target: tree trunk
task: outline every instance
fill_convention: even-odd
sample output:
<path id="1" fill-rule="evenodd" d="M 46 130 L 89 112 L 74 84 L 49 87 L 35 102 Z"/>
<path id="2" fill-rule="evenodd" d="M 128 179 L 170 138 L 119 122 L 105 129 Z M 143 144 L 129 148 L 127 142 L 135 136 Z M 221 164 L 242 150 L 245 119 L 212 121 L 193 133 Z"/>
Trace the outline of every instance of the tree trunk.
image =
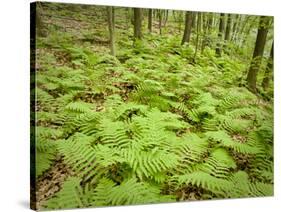
<path id="1" fill-rule="evenodd" d="M 253 19 L 253 20 L 249 22 L 249 26 L 247 27 L 245 31 L 244 36 L 241 41 L 241 45 L 240 43 L 241 47 L 242 47 L 246 45 L 246 41 L 247 42 L 252 30 L 255 25 L 255 19 Z"/>
<path id="2" fill-rule="evenodd" d="M 203 22 L 202 27 L 203 25 L 202 32 L 202 38 L 201 51 L 201 55 L 204 51 L 204 49 L 207 43 L 207 37 L 206 37 L 208 25 L 208 19 L 207 14 L 203 13 L 202 14 L 202 24 Z"/>
<path id="3" fill-rule="evenodd" d="M 148 14 L 148 29 L 151 34 L 152 31 L 152 16 L 153 10 L 151 9 L 149 9 Z"/>
<path id="4" fill-rule="evenodd" d="M 199 46 L 199 37 L 201 25 L 201 13 L 198 12 L 197 15 L 197 23 L 196 38 L 196 42 L 195 51 L 193 59 L 193 62 L 195 62 L 197 54 L 197 53 Z"/>
<path id="5" fill-rule="evenodd" d="M 181 44 L 183 45 L 185 43 L 189 43 L 191 34 L 192 24 L 193 16 L 193 12 L 186 12 L 185 15 L 185 26 L 184 33 Z"/>
<path id="6" fill-rule="evenodd" d="M 211 32 L 211 31 L 213 24 L 213 13 L 209 13 L 208 15 L 207 26 L 207 31 L 210 32 Z"/>
<path id="7" fill-rule="evenodd" d="M 165 28 L 168 21 L 169 14 L 169 10 L 166 10 L 165 15 L 164 26 Z"/>
<path id="8" fill-rule="evenodd" d="M 196 28 L 196 19 L 197 15 L 196 17 L 196 12 L 192 12 L 193 16 L 192 14 L 192 25 L 191 23 L 192 27 L 192 28 Z"/>
<path id="9" fill-rule="evenodd" d="M 162 10 L 159 10 L 159 34 L 162 35 Z"/>
<path id="10" fill-rule="evenodd" d="M 111 55 L 115 56 L 115 44 L 114 27 L 114 8 L 112 6 L 108 6 L 107 9 L 107 15 L 108 23 L 109 35 L 110 45 L 110 49 Z"/>
<path id="11" fill-rule="evenodd" d="M 225 34 L 225 40 L 228 41 L 230 40 L 231 24 L 231 14 L 228 14 L 227 17 L 227 22 Z"/>
<path id="12" fill-rule="evenodd" d="M 258 31 L 256 40 L 255 47 L 252 59 L 248 73 L 247 77 L 247 81 L 250 92 L 251 91 L 254 93 L 256 93 L 256 86 L 257 74 L 259 70 L 263 54 L 266 41 L 267 34 L 268 30 L 267 27 L 269 23 L 269 19 L 267 17 L 263 16 L 261 16 L 260 19 Z"/>
<path id="13" fill-rule="evenodd" d="M 141 15 L 141 8 L 134 8 L 134 36 L 135 40 L 140 39 L 142 39 L 141 24 L 142 20 Z"/>
<path id="14" fill-rule="evenodd" d="M 246 26 L 247 26 L 249 21 L 250 21 L 250 16 L 246 16 L 244 21 L 243 22 L 243 23 L 240 29 L 240 30 L 236 33 L 240 35 L 238 39 L 235 40 L 237 40 L 239 45 L 241 46 L 243 42 L 244 38 L 244 34 L 246 33 L 244 33 Z"/>
<path id="15" fill-rule="evenodd" d="M 234 41 L 235 41 L 236 33 L 238 26 L 239 21 L 240 23 L 239 18 L 240 20 L 240 15 L 238 14 L 236 14 L 234 18 L 233 28 L 232 29 L 232 33 L 231 40 Z"/>
<path id="16" fill-rule="evenodd" d="M 221 43 L 223 38 L 224 24 L 224 20 L 225 16 L 222 12 L 220 15 L 219 27 L 218 40 L 216 48 L 216 55 L 220 57 L 222 52 L 221 51 Z"/>
<path id="17" fill-rule="evenodd" d="M 264 76 L 262 83 L 262 86 L 265 92 L 267 90 L 269 86 L 270 74 L 271 73 L 273 73 L 273 67 L 274 51 L 274 42 L 272 42 L 272 45 L 270 55 L 268 59 L 267 66 L 265 71 Z"/>

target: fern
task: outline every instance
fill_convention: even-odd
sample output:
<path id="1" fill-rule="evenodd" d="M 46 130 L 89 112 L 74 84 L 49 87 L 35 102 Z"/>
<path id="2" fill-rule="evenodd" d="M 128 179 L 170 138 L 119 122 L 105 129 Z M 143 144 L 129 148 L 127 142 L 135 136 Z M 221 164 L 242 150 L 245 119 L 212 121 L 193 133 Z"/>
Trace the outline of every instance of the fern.
<path id="1" fill-rule="evenodd" d="M 229 195 L 231 197 L 243 197 L 256 196 L 254 197 L 263 196 L 272 196 L 273 194 L 273 185 L 271 184 L 266 184 L 259 182 L 253 183 L 250 181 L 247 173 L 242 171 L 239 171 L 232 176 L 230 180 L 233 182 L 233 189 L 228 192 L 230 192 Z"/>
<path id="2" fill-rule="evenodd" d="M 137 86 L 136 90 L 137 91 L 132 94 L 132 99 L 135 101 L 145 104 L 149 105 L 151 107 L 157 107 L 162 110 L 166 111 L 170 108 L 171 102 L 170 98 L 162 94 L 164 88 L 162 84 L 154 80 L 145 80 L 145 81 Z"/>
<path id="3" fill-rule="evenodd" d="M 80 185 L 80 179 L 76 177 L 69 177 L 64 183 L 61 190 L 57 193 L 50 199 L 43 203 L 43 207 L 47 208 L 48 209 L 54 209 L 73 208 L 79 208 L 92 206 L 92 199 L 93 191 L 90 189 L 83 189 Z"/>
<path id="4" fill-rule="evenodd" d="M 225 179 L 217 178 L 207 173 L 200 171 L 196 171 L 189 174 L 183 175 L 178 176 L 178 180 L 179 184 L 184 184 L 186 185 L 191 184 L 189 185 L 200 187 L 214 193 L 215 194 L 224 196 L 225 194 L 226 193 L 232 189 L 232 185 L 231 182 Z"/>
<path id="5" fill-rule="evenodd" d="M 208 132 L 204 134 L 210 139 L 217 142 L 222 146 L 228 148 L 230 148 L 239 153 L 248 154 L 255 154 L 259 152 L 259 149 L 256 147 L 252 145 L 245 143 L 241 143 L 237 141 L 235 141 L 224 131 L 217 131 L 213 132 Z"/>
<path id="6" fill-rule="evenodd" d="M 71 112 L 83 113 L 90 112 L 93 105 L 83 102 L 73 102 L 69 103 L 68 105 L 66 105 L 65 109 Z"/>
<path id="7" fill-rule="evenodd" d="M 196 134 L 189 133 L 184 135 L 182 139 L 178 139 L 174 142 L 172 143 L 171 148 L 173 148 L 176 155 L 177 154 L 180 158 L 180 163 L 179 167 L 176 168 L 178 171 L 183 172 L 188 169 L 191 169 L 193 164 L 197 163 L 197 162 L 202 160 L 206 152 L 207 147 L 208 143 L 203 139 L 197 136 Z"/>
<path id="8" fill-rule="evenodd" d="M 170 201 L 219 198 L 231 198 L 265 196 L 273 195 L 274 172 L 273 153 L 273 98 L 266 101 L 248 91 L 243 85 L 242 70 L 246 70 L 247 65 L 242 59 L 247 57 L 242 48 L 236 49 L 230 41 L 226 45 L 232 51 L 217 58 L 211 44 L 216 40 L 215 33 L 210 31 L 209 35 L 203 39 L 207 47 L 194 58 L 195 48 L 191 45 L 180 45 L 181 37 L 177 35 L 171 36 L 166 33 L 159 37 L 155 33 L 143 34 L 144 39 L 135 42 L 132 49 L 131 29 L 127 30 L 120 18 L 115 24 L 122 39 L 117 39 L 118 49 L 116 56 L 109 55 L 104 45 L 108 41 L 99 39 L 107 34 L 98 27 L 93 31 L 82 24 L 78 34 L 79 46 L 73 38 L 73 30 L 61 33 L 61 21 L 50 20 L 48 37 L 37 37 L 38 53 L 35 96 L 36 100 L 36 176 L 39 181 L 44 178 L 59 157 L 72 170 L 58 192 L 40 204 L 47 209 L 155 203 Z M 58 11 L 62 17 L 67 14 L 60 5 L 49 6 L 45 4 L 46 13 L 52 17 L 53 11 Z M 103 27 L 102 12 L 93 8 L 93 12 L 97 14 L 97 24 Z M 77 7 L 78 20 L 84 20 L 85 7 Z M 233 57 L 237 51 L 241 51 L 241 58 Z"/>
<path id="9" fill-rule="evenodd" d="M 137 182 L 135 178 L 131 178 L 122 182 L 118 187 L 115 183 L 107 179 L 101 179 L 99 185 L 95 189 L 93 198 L 96 205 L 100 206 L 107 205 L 129 205 L 134 204 L 155 203 L 171 201 L 174 201 L 174 197 L 170 196 L 161 195 L 158 187 L 147 184 L 148 183 Z"/>
<path id="10" fill-rule="evenodd" d="M 79 133 L 77 134 L 76 134 L 71 138 L 67 140 L 63 140 L 58 143 L 58 149 L 59 153 L 63 155 L 64 157 L 65 162 L 69 164 L 74 172 L 79 176 L 86 181 L 87 180 L 91 180 L 89 181 L 93 182 L 106 170 L 102 170 L 98 169 L 100 168 L 96 162 L 96 158 L 94 150 L 91 144 L 92 138 Z"/>
<path id="11" fill-rule="evenodd" d="M 208 158 L 203 164 L 198 165 L 198 169 L 199 169 L 207 173 L 208 173 L 217 178 L 227 178 L 227 177 L 231 170 L 233 170 L 237 167 L 235 162 L 232 157 L 225 149 L 219 148 L 217 149 L 215 149 Z"/>
<path id="12" fill-rule="evenodd" d="M 131 168 L 136 174 L 140 179 L 149 178 L 151 178 L 157 181 L 160 173 L 164 173 L 168 171 L 168 170 L 177 166 L 178 164 L 178 160 L 177 156 L 171 153 L 170 153 L 166 150 L 162 150 L 156 147 L 151 149 L 152 150 L 142 150 L 140 145 L 136 142 L 134 142 L 133 144 L 132 142 L 132 147 L 128 149 L 124 149 L 121 153 L 124 158 Z"/>
<path id="13" fill-rule="evenodd" d="M 56 157 L 56 143 L 53 142 L 55 141 L 49 141 L 51 140 L 41 138 L 37 138 L 36 141 L 36 153 L 35 157 L 36 165 L 35 171 L 36 169 L 36 176 L 37 178 L 43 174 L 46 170 L 48 170 Z"/>

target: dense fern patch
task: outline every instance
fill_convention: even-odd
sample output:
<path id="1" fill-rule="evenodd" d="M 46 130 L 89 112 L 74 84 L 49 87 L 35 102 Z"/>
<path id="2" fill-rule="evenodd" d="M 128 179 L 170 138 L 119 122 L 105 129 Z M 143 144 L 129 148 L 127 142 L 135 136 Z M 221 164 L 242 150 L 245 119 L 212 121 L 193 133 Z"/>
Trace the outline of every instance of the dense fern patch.
<path id="1" fill-rule="evenodd" d="M 40 177 L 47 173 L 56 157 L 61 156 L 64 162 L 69 165 L 73 172 L 72 176 L 68 176 L 59 191 L 41 203 L 41 207 L 50 209 L 113 205 L 137 204 L 200 199 L 251 197 L 273 195 L 273 99 L 266 102 L 239 85 L 237 79 L 243 75 L 242 70 L 246 65 L 242 62 L 227 56 L 219 58 L 213 56 L 213 50 L 207 48 L 199 57 L 197 63 L 189 63 L 194 51 L 194 46 L 180 45 L 180 36 L 145 34 L 146 39 L 134 46 L 127 38 L 129 32 L 119 29 L 120 36 L 125 36 L 119 44 L 118 56 L 114 57 L 105 52 L 103 46 L 92 46 L 85 42 L 75 46 L 71 32 L 50 31 L 46 38 L 38 38 L 39 50 L 48 51 L 48 57 L 39 53 L 39 65 L 36 78 L 36 176 Z M 67 60 L 62 63 L 60 55 L 67 55 Z"/>

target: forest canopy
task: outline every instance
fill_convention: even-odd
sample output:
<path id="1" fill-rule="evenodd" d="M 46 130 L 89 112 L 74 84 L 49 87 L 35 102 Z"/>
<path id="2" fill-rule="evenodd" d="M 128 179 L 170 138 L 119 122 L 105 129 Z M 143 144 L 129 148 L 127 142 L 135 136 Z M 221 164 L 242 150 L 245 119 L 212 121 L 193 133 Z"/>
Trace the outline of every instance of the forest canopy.
<path id="1" fill-rule="evenodd" d="M 35 100 L 33 119 L 35 124 L 34 132 L 31 136 L 31 146 L 36 152 L 33 170 L 35 174 L 34 194 L 32 198 L 32 209 L 51 209 L 138 204 L 245 197 L 273 196 L 273 87 L 273 17 L 251 15 L 167 10 L 151 8 L 131 8 L 53 3 L 36 3 L 36 10 L 32 10 L 36 28 L 35 50 L 34 55 L 36 60 L 31 72 L 31 79 L 35 86 L 30 93 Z"/>

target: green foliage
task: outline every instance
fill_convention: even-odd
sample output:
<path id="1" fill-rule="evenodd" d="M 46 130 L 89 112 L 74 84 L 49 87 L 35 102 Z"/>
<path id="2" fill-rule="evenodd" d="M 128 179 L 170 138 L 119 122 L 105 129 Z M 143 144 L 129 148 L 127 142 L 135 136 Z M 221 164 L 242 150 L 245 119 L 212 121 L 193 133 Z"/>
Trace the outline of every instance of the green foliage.
<path id="1" fill-rule="evenodd" d="M 132 178 L 122 182 L 120 185 L 116 185 L 114 182 L 107 179 L 101 179 L 99 184 L 97 186 L 94 191 L 93 200 L 94 198 L 95 205 L 99 206 L 110 205 L 128 205 L 135 204 L 154 203 L 165 202 L 174 200 L 173 198 L 167 195 L 161 195 L 159 187 L 151 185 L 141 182 L 137 182 L 135 178 Z"/>
<path id="2" fill-rule="evenodd" d="M 192 41 L 187 45 L 180 46 L 181 37 L 174 32 L 169 35 L 144 34 L 144 39 L 133 44 L 131 38 L 132 28 L 124 30 L 122 21 L 117 18 L 118 38 L 116 42 L 118 49 L 116 57 L 108 55 L 107 40 L 102 40 L 106 33 L 97 26 L 93 32 L 81 27 L 81 32 L 74 35 L 72 31 L 60 33 L 50 27 L 50 35 L 44 38 L 39 38 L 40 57 L 36 80 L 36 175 L 39 180 L 59 157 L 72 170 L 71 175 L 67 177 L 60 190 L 42 203 L 42 208 L 49 209 L 153 203 L 193 199 L 187 196 L 196 193 L 196 199 L 253 197 L 273 195 L 273 109 L 272 100 L 265 101 L 242 87 L 244 71 L 247 65 L 242 59 L 224 54 L 220 57 L 216 57 L 214 49 L 207 47 L 194 59 L 195 48 Z M 216 39 L 215 33 L 210 29 L 210 39 Z M 103 26 L 104 22 L 98 18 L 99 25 Z M 48 49 L 47 57 L 43 56 Z"/>
<path id="3" fill-rule="evenodd" d="M 35 146 L 36 152 L 35 159 L 36 163 L 35 167 L 36 173 L 36 177 L 37 177 L 41 176 L 44 172 L 50 168 L 52 164 L 56 157 L 56 142 L 52 140 L 57 138 L 61 136 L 63 134 L 58 130 L 41 127 L 37 127 L 36 130 L 36 141 Z"/>
<path id="4" fill-rule="evenodd" d="M 47 208 L 52 209 L 75 208 L 79 208 L 92 206 L 91 205 L 93 192 L 87 188 L 83 189 L 80 185 L 80 179 L 75 177 L 69 177 L 64 183 L 62 188 L 52 199 L 48 200 L 42 204 Z"/>

